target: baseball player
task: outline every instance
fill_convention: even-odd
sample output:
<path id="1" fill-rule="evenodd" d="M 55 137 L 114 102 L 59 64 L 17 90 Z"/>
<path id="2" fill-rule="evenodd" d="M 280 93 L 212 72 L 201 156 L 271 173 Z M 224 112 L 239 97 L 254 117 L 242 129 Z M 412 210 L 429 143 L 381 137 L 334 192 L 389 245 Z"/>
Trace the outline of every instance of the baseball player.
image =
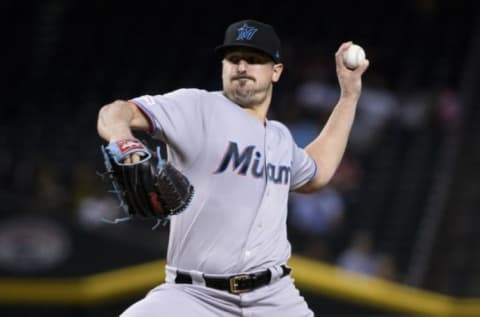
<path id="1" fill-rule="evenodd" d="M 322 132 L 304 149 L 298 147 L 284 124 L 267 118 L 274 84 L 280 79 L 283 69 L 280 41 L 272 26 L 253 20 L 244 20 L 231 24 L 226 30 L 223 44 L 215 49 L 222 61 L 223 91 L 208 91 L 197 89 L 181 89 L 160 95 L 145 95 L 126 101 L 118 100 L 103 107 L 99 112 L 98 129 L 100 136 L 110 143 L 134 138 L 133 131 L 138 129 L 146 131 L 167 144 L 168 160 L 188 177 L 196 189 L 190 204 L 185 211 L 171 218 L 165 282 L 150 291 L 145 297 L 128 308 L 121 316 L 314 316 L 295 286 L 287 262 L 291 254 L 286 228 L 287 202 L 290 191 L 311 192 L 319 190 L 328 183 L 342 158 L 353 121 L 356 107 L 361 91 L 361 77 L 369 63 L 366 59 L 356 70 L 350 70 L 342 63 L 342 54 L 352 43 L 343 43 L 336 52 L 335 59 L 341 95 Z M 137 161 L 139 156 L 135 153 L 126 158 L 127 163 Z"/>

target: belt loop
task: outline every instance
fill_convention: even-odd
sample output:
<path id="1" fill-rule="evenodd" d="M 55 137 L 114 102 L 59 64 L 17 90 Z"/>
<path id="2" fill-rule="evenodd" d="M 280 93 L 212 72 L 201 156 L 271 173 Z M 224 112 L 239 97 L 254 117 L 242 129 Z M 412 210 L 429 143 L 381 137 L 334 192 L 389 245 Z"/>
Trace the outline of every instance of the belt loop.
<path id="1" fill-rule="evenodd" d="M 284 276 L 284 272 L 282 266 L 275 266 L 268 269 L 272 272 L 271 277 L 270 283 L 271 283 L 275 282 L 279 280 Z"/>
<path id="2" fill-rule="evenodd" d="M 174 283 L 177 276 L 177 269 L 173 267 L 166 265 L 165 270 L 165 276 L 166 274 L 165 281 L 168 283 Z"/>
<path id="3" fill-rule="evenodd" d="M 193 284 L 206 286 L 206 284 L 203 273 L 198 271 L 192 271 L 191 270 L 190 275 L 192 279 Z"/>

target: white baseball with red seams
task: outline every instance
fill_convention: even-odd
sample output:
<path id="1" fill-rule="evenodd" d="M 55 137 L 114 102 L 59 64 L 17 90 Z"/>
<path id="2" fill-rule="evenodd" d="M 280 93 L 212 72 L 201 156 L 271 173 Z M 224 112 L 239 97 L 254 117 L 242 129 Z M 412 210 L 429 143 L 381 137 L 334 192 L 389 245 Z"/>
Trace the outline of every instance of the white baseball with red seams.
<path id="1" fill-rule="evenodd" d="M 360 46 L 352 43 L 352 44 L 345 52 L 343 56 L 343 60 L 345 65 L 350 69 L 355 69 L 365 60 L 366 56 L 364 49 Z"/>

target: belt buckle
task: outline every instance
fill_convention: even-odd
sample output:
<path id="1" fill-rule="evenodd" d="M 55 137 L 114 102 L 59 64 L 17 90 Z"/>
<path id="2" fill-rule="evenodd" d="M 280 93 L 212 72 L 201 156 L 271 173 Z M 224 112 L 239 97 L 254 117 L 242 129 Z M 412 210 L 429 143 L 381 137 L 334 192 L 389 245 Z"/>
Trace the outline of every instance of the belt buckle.
<path id="1" fill-rule="evenodd" d="M 242 290 L 243 289 L 239 289 L 239 282 L 243 281 L 248 280 L 251 278 L 250 275 L 246 274 L 242 274 L 240 275 L 232 276 L 229 280 L 230 288 L 230 292 L 234 294 L 238 294 L 250 291 L 251 290 L 247 288 Z"/>

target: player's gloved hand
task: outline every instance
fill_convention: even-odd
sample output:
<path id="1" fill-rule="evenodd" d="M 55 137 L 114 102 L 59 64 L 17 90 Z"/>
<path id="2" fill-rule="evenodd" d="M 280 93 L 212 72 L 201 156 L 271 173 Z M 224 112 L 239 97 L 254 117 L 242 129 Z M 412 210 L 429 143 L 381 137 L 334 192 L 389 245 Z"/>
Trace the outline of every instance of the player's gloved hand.
<path id="1" fill-rule="evenodd" d="M 145 218 L 154 218 L 162 222 L 168 220 L 170 216 L 177 214 L 185 209 L 190 202 L 193 195 L 193 187 L 187 178 L 171 164 L 163 159 L 160 154 L 160 148 L 153 152 L 137 139 L 125 139 L 112 142 L 106 147 L 102 145 L 101 149 L 103 154 L 106 170 L 104 174 L 112 183 L 115 191 L 127 216 L 113 221 L 117 223 L 138 216 Z M 132 160 L 133 155 L 140 158 Z"/>

